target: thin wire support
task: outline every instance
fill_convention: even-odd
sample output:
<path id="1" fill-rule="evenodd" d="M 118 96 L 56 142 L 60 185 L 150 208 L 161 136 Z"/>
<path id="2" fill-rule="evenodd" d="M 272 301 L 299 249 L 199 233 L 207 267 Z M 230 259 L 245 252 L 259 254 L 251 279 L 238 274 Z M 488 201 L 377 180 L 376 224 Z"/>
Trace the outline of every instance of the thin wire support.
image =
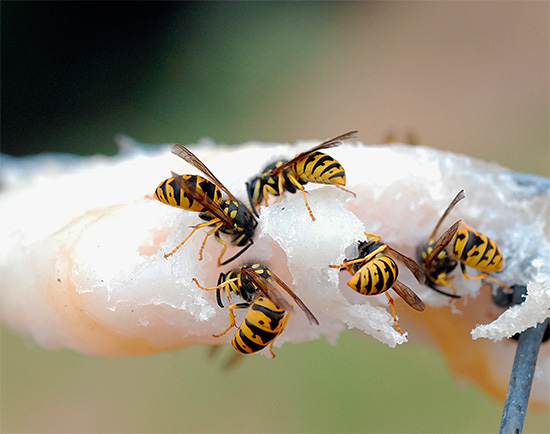
<path id="1" fill-rule="evenodd" d="M 526 330 L 520 335 L 504 405 L 499 432 L 499 434 L 518 434 L 522 433 L 536 364 L 537 357 L 544 333 L 549 324 L 548 317 L 544 322 L 540 323 L 535 327 L 530 328 Z"/>

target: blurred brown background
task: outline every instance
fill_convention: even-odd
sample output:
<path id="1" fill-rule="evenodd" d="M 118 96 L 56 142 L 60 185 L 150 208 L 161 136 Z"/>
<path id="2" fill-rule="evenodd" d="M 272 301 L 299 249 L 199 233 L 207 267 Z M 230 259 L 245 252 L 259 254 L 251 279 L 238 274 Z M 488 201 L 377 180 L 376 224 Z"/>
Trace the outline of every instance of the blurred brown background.
<path id="1" fill-rule="evenodd" d="M 514 170 L 549 175 L 549 2 L 190 2 L 148 3 L 2 2 L 2 152 L 19 156 L 39 152 L 116 153 L 113 136 L 120 131 L 146 143 L 193 142 L 206 135 L 223 144 L 250 140 L 293 142 L 300 139 L 325 138 L 356 128 L 363 143 L 379 143 L 391 133 L 402 142 L 414 137 L 419 143 L 495 161 Z M 274 361 L 252 356 L 228 372 L 220 369 L 230 349 L 210 360 L 206 348 L 191 348 L 151 357 L 111 359 L 78 355 L 67 351 L 49 352 L 30 346 L 4 329 L 2 336 L 1 432 L 496 432 L 503 404 L 471 386 L 456 383 L 435 348 L 412 344 L 393 350 L 349 331 L 334 347 L 322 341 L 281 347 Z M 548 432 L 547 414 L 528 414 L 524 432 Z"/>
<path id="2" fill-rule="evenodd" d="M 77 153 L 114 152 L 113 135 L 122 131 L 148 143 L 192 142 L 206 135 L 226 144 L 254 139 L 280 142 L 311 138 L 326 138 L 351 128 L 359 129 L 362 142 L 378 143 L 391 132 L 400 140 L 406 140 L 411 132 L 423 144 L 497 161 L 516 170 L 547 174 L 549 162 L 549 81 L 548 2 L 381 2 L 257 3 L 206 2 L 134 3 L 3 3 L 2 26 L 2 146 L 6 153 L 21 154 L 55 150 Z"/>

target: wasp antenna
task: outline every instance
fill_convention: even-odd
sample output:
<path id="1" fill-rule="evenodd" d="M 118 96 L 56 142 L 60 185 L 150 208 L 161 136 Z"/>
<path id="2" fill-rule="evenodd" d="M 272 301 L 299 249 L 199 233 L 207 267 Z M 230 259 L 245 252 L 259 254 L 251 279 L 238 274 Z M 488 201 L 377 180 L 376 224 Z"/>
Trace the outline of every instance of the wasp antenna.
<path id="1" fill-rule="evenodd" d="M 448 297 L 457 299 L 462 298 L 462 296 L 455 294 L 450 293 L 437 288 L 437 286 L 430 283 L 427 283 L 427 284 L 431 289 L 440 294 Z"/>
<path id="2" fill-rule="evenodd" d="M 247 181 L 245 184 L 245 189 L 246 187 L 247 194 L 249 201 L 251 210 L 256 217 L 259 218 L 260 218 L 259 214 L 254 205 L 254 203 L 250 186 L 250 183 Z"/>

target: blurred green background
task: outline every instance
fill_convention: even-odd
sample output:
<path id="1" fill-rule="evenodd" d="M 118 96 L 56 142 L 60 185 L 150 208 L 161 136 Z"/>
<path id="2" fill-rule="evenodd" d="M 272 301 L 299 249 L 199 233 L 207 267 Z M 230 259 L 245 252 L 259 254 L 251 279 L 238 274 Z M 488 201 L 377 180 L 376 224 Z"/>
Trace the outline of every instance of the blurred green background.
<path id="1" fill-rule="evenodd" d="M 223 144 L 251 140 L 293 142 L 300 139 L 325 138 L 356 128 L 363 143 L 379 143 L 390 134 L 403 142 L 413 135 L 419 143 L 495 161 L 518 171 L 549 175 L 549 2 L 171 2 L 165 3 L 1 2 L 2 90 L 2 153 L 25 155 L 39 152 L 116 153 L 113 136 L 121 131 L 145 143 L 191 143 L 206 135 Z M 69 351 L 44 352 L 3 329 L 1 345 L 1 432 L 495 432 L 500 422 L 502 403 L 453 379 L 435 348 L 415 343 L 394 350 L 353 332 L 344 333 L 335 347 L 324 340 L 279 348 L 275 360 L 251 356 L 228 371 L 220 368 L 232 353 L 227 347 L 211 358 L 207 348 L 195 347 L 154 356 L 130 358 L 105 358 L 79 355 Z M 549 432 L 548 413 L 528 413 L 524 432 Z"/>

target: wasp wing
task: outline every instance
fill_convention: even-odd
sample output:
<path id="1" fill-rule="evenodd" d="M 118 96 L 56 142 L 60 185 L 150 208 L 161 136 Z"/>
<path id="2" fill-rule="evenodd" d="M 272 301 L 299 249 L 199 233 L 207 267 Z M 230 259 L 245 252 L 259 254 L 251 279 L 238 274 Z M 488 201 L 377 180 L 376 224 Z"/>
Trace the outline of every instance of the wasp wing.
<path id="1" fill-rule="evenodd" d="M 441 251 L 443 249 L 449 244 L 457 232 L 461 224 L 461 220 L 457 220 L 446 232 L 439 237 L 434 246 L 431 253 L 429 254 L 424 262 L 426 268 L 429 268 L 432 262 L 437 256 Z"/>
<path id="2" fill-rule="evenodd" d="M 264 294 L 271 300 L 281 308 L 285 309 L 287 311 L 293 310 L 292 306 L 286 301 L 278 289 L 268 281 L 260 276 L 250 268 L 244 268 L 241 272 L 245 273 Z M 274 279 L 295 301 L 304 312 L 310 323 L 318 325 L 318 320 L 302 301 L 285 283 L 272 272 L 271 275 Z"/>
<path id="3" fill-rule="evenodd" d="M 430 237 L 430 240 L 434 238 L 441 224 L 447 216 L 458 203 L 459 202 L 465 197 L 463 188 L 455 197 L 451 202 L 439 220 L 434 229 Z"/>
<path id="4" fill-rule="evenodd" d="M 346 139 L 357 137 L 358 130 L 355 130 L 338 136 L 328 140 L 308 150 L 297 155 L 292 159 L 277 168 L 273 169 L 270 173 L 271 176 L 275 176 L 283 170 L 289 167 L 294 164 L 298 161 L 319 150 L 334 147 L 340 146 L 343 140 L 348 140 Z"/>
<path id="5" fill-rule="evenodd" d="M 388 251 L 398 260 L 404 264 L 413 274 L 417 281 L 422 284 L 425 282 L 425 276 L 424 271 L 414 260 L 395 250 L 389 246 L 387 246 Z"/>
<path id="6" fill-rule="evenodd" d="M 398 280 L 396 280 L 392 286 L 392 288 L 409 306 L 418 311 L 425 311 L 425 306 L 422 300 L 407 286 Z"/>
<path id="7" fill-rule="evenodd" d="M 171 151 L 173 154 L 178 156 L 193 166 L 201 171 L 214 182 L 214 184 L 222 190 L 229 196 L 231 200 L 238 201 L 227 189 L 213 174 L 199 158 L 194 155 L 191 151 L 183 146 L 175 143 L 172 147 Z"/>
<path id="8" fill-rule="evenodd" d="M 271 274 L 274 279 L 278 284 L 280 286 L 290 295 L 297 304 L 304 312 L 311 324 L 319 325 L 319 322 L 313 314 L 296 294 L 276 275 L 272 271 Z"/>
<path id="9" fill-rule="evenodd" d="M 174 178 L 185 194 L 205 207 L 213 215 L 224 223 L 227 227 L 233 227 L 233 221 L 223 210 L 220 205 L 208 196 L 201 190 L 197 188 L 195 184 L 182 176 L 174 173 Z"/>
<path id="10" fill-rule="evenodd" d="M 248 267 L 241 268 L 241 273 L 245 275 L 265 296 L 275 303 L 278 307 L 283 309 L 286 311 L 292 311 L 293 309 L 292 305 L 286 301 L 276 288 L 265 279 L 258 275 L 253 269 Z"/>

